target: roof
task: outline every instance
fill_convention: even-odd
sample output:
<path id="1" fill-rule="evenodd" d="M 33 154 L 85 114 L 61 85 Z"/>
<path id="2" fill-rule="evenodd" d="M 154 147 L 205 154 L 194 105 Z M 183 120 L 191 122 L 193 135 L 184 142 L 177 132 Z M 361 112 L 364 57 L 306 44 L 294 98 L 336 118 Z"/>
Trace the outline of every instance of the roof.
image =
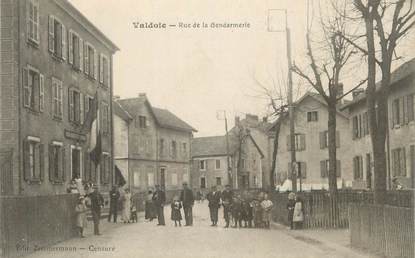
<path id="1" fill-rule="evenodd" d="M 227 156 L 226 136 L 211 136 L 209 137 L 201 137 L 192 139 L 192 157 L 198 157 L 219 156 Z M 229 134 L 229 151 L 231 155 L 238 150 L 238 137 L 234 134 Z M 251 139 L 253 143 L 262 157 L 263 159 L 264 154 L 257 144 L 253 137 L 249 134 L 246 136 Z"/>
<path id="2" fill-rule="evenodd" d="M 131 115 L 116 101 L 113 101 L 113 112 L 122 119 L 128 122 L 129 121 L 133 119 Z"/>
<path id="3" fill-rule="evenodd" d="M 398 85 L 397 83 L 402 80 L 410 76 L 414 76 L 415 74 L 415 58 L 413 58 L 400 66 L 391 73 L 391 86 Z M 349 103 L 345 103 L 341 108 L 341 109 L 345 109 L 366 99 L 366 95 L 365 93 L 361 93 L 354 99 L 350 102 Z M 376 85 L 376 89 L 378 90 L 380 86 L 380 82 L 379 81 Z"/>
<path id="4" fill-rule="evenodd" d="M 140 109 L 146 105 L 158 125 L 161 127 L 180 131 L 191 132 L 197 132 L 197 130 L 171 112 L 165 109 L 155 108 L 157 107 L 152 107 L 146 96 L 142 96 L 135 98 L 121 99 L 117 101 L 121 106 L 125 110 L 133 117 L 136 112 Z"/>
<path id="5" fill-rule="evenodd" d="M 56 5 L 57 4 L 65 10 L 71 15 L 76 15 L 76 17 L 72 17 L 81 24 L 84 23 L 91 27 L 93 31 L 90 31 L 91 34 L 96 34 L 103 39 L 110 49 L 115 52 L 116 51 L 120 50 L 109 38 L 90 21 L 75 7 L 67 0 L 55 0 Z"/>

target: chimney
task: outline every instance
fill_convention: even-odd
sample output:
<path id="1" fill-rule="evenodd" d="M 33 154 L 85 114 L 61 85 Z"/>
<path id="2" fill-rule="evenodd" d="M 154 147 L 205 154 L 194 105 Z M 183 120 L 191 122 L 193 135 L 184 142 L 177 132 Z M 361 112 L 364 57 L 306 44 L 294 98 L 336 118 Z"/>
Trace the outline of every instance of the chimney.
<path id="1" fill-rule="evenodd" d="M 113 98 L 114 101 L 116 101 L 120 100 L 120 96 L 118 95 L 114 95 Z"/>
<path id="2" fill-rule="evenodd" d="M 353 100 L 355 99 L 360 95 L 364 93 L 364 89 L 359 88 L 357 89 L 356 89 L 352 92 Z"/>
<path id="3" fill-rule="evenodd" d="M 240 117 L 239 116 L 235 116 L 235 126 L 239 126 L 240 124 Z"/>
<path id="4" fill-rule="evenodd" d="M 137 95 L 141 98 L 146 98 L 146 93 L 140 93 Z"/>
<path id="5" fill-rule="evenodd" d="M 262 123 L 267 123 L 268 122 L 268 118 L 267 117 L 263 117 L 262 121 L 264 122 Z"/>

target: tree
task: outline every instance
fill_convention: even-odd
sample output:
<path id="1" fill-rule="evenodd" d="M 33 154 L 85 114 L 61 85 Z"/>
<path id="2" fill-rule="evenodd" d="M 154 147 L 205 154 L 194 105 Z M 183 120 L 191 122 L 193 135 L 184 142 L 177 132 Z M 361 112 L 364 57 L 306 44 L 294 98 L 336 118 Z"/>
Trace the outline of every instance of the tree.
<path id="1" fill-rule="evenodd" d="M 312 72 L 310 76 L 296 65 L 293 65 L 293 72 L 308 82 L 314 88 L 327 104 L 328 112 L 327 136 L 329 163 L 328 174 L 329 188 L 331 207 L 331 215 L 333 219 L 334 226 L 337 226 L 339 215 L 337 199 L 337 160 L 336 126 L 337 106 L 338 102 L 343 96 L 342 90 L 343 86 L 340 80 L 341 73 L 346 64 L 353 55 L 355 53 L 350 43 L 342 37 L 338 35 L 338 31 L 346 33 L 346 20 L 340 15 L 336 14 L 332 16 L 321 14 L 321 21 L 320 23 L 324 38 L 322 47 L 323 51 L 320 55 L 324 57 L 318 60 L 315 58 L 314 49 L 308 32 L 306 36 L 307 50 L 307 54 Z"/>
<path id="2" fill-rule="evenodd" d="M 390 91 L 391 75 L 391 67 L 394 60 L 395 51 L 400 39 L 401 39 L 415 26 L 415 13 L 413 0 L 397 0 L 393 1 L 383 0 L 353 0 L 354 12 L 358 14 L 358 18 L 364 22 L 365 28 L 363 37 L 359 36 L 352 37 L 339 30 L 339 36 L 351 44 L 363 54 L 367 59 L 368 74 L 366 94 L 366 103 L 368 111 L 369 123 L 369 128 L 372 142 L 374 165 L 374 177 L 375 203 L 379 204 L 383 204 L 385 199 L 387 184 L 386 152 L 385 147 L 388 125 L 388 112 L 387 99 Z M 376 72 L 379 67 L 381 74 L 380 84 L 376 85 Z M 357 42 L 360 37 L 366 40 L 366 48 L 361 46 Z"/>

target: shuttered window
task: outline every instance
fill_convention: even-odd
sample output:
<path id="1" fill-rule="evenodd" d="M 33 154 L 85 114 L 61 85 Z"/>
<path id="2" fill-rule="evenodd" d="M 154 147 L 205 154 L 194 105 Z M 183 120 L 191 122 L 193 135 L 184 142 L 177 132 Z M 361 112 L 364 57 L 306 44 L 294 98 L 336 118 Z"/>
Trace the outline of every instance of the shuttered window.
<path id="1" fill-rule="evenodd" d="M 392 160 L 393 176 L 406 176 L 406 157 L 405 148 L 397 148 L 392 150 Z"/>
<path id="2" fill-rule="evenodd" d="M 298 151 L 302 151 L 306 149 L 306 138 L 305 134 L 295 134 L 295 150 Z M 287 145 L 287 150 L 290 151 L 291 149 L 290 135 L 287 135 L 286 141 Z"/>
<path id="3" fill-rule="evenodd" d="M 23 96 L 23 105 L 33 111 L 39 112 L 43 112 L 44 110 L 45 91 L 44 86 L 44 75 L 42 74 L 36 69 L 28 65 L 27 68 L 23 68 L 22 71 Z"/>
<path id="4" fill-rule="evenodd" d="M 320 140 L 320 149 L 323 149 L 328 148 L 329 143 L 328 138 L 328 131 L 326 130 L 327 131 L 320 132 L 319 136 Z M 340 132 L 338 131 L 336 131 L 336 148 L 339 148 L 340 146 Z"/>
<path id="5" fill-rule="evenodd" d="M 38 44 L 39 44 L 40 40 L 39 27 L 39 0 L 28 0 L 26 3 L 26 12 L 27 32 L 27 39 L 31 42 Z"/>
<path id="6" fill-rule="evenodd" d="M 99 63 L 99 82 L 105 86 L 109 86 L 109 75 L 110 71 L 109 66 L 109 62 L 107 56 L 100 54 Z"/>
<path id="7" fill-rule="evenodd" d="M 60 183 L 65 182 L 65 170 L 64 172 L 65 166 L 65 151 L 62 143 L 58 142 L 52 142 L 49 146 L 49 180 L 54 183 Z"/>
<path id="8" fill-rule="evenodd" d="M 320 161 L 320 169 L 321 177 L 324 178 L 328 177 L 329 173 L 329 160 L 324 160 Z M 341 162 L 340 160 L 336 160 L 336 177 L 340 178 L 341 176 Z"/>
<path id="9" fill-rule="evenodd" d="M 25 181 L 30 182 L 39 182 L 43 181 L 44 173 L 44 144 L 42 144 L 38 138 L 28 136 L 23 142 L 23 149 L 24 177 Z"/>
<path id="10" fill-rule="evenodd" d="M 363 180 L 363 160 L 362 156 L 355 156 L 353 159 L 353 171 L 354 179 L 357 180 Z"/>
<path id="11" fill-rule="evenodd" d="M 63 88 L 62 81 L 56 78 L 52 78 L 52 113 L 54 118 L 62 119 L 63 113 Z"/>
<path id="12" fill-rule="evenodd" d="M 49 46 L 48 47 L 49 51 L 53 54 L 53 56 L 61 60 L 66 60 L 67 54 L 67 33 L 66 28 L 55 16 L 51 15 L 49 15 L 48 22 L 48 35 L 49 39 L 48 42 Z M 68 46 L 71 47 L 71 45 Z"/>
<path id="13" fill-rule="evenodd" d="M 69 88 L 68 91 L 68 101 L 69 109 L 68 107 L 69 117 L 69 121 L 74 123 L 77 124 L 81 124 L 81 102 L 84 100 L 81 101 L 81 95 L 82 95 L 78 90 L 73 88 Z"/>
<path id="14" fill-rule="evenodd" d="M 80 71 L 84 70 L 83 69 L 83 50 L 84 52 L 83 45 L 83 41 L 76 32 L 75 32 L 71 30 L 69 32 L 69 41 L 68 39 L 69 45 L 69 55 L 68 62 L 73 65 L 72 66 L 75 70 Z"/>

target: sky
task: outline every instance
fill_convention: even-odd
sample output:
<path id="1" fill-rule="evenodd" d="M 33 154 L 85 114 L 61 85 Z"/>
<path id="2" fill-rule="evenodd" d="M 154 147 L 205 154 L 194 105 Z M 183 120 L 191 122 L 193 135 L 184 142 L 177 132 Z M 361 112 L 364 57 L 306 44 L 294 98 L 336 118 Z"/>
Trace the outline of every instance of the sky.
<path id="1" fill-rule="evenodd" d="M 268 101 L 257 82 L 270 89 L 274 83 L 281 83 L 286 76 L 287 65 L 285 32 L 274 31 L 283 29 L 285 25 L 284 15 L 270 9 L 287 9 L 290 30 L 293 61 L 303 64 L 305 55 L 305 37 L 307 25 L 307 0 L 263 0 L 259 1 L 245 0 L 124 0 L 70 0 L 71 3 L 121 49 L 114 55 L 114 94 L 123 98 L 136 97 L 140 93 L 146 93 L 151 104 L 156 107 L 166 108 L 198 130 L 195 137 L 225 134 L 224 121 L 217 118 L 217 111 L 226 110 L 229 126 L 233 126 L 235 116 L 243 117 L 248 113 L 257 115 L 261 118 L 269 113 Z M 140 29 L 134 28 L 133 22 L 146 23 L 167 23 L 167 29 Z M 249 23 L 249 28 L 209 28 L 211 23 Z M 294 80 L 294 98 L 299 98 L 299 95 L 311 87 Z M 179 28 L 179 23 L 189 24 L 208 23 L 208 28 Z M 174 23 L 177 27 L 168 27 Z M 269 30 L 269 22 L 273 32 Z"/>

